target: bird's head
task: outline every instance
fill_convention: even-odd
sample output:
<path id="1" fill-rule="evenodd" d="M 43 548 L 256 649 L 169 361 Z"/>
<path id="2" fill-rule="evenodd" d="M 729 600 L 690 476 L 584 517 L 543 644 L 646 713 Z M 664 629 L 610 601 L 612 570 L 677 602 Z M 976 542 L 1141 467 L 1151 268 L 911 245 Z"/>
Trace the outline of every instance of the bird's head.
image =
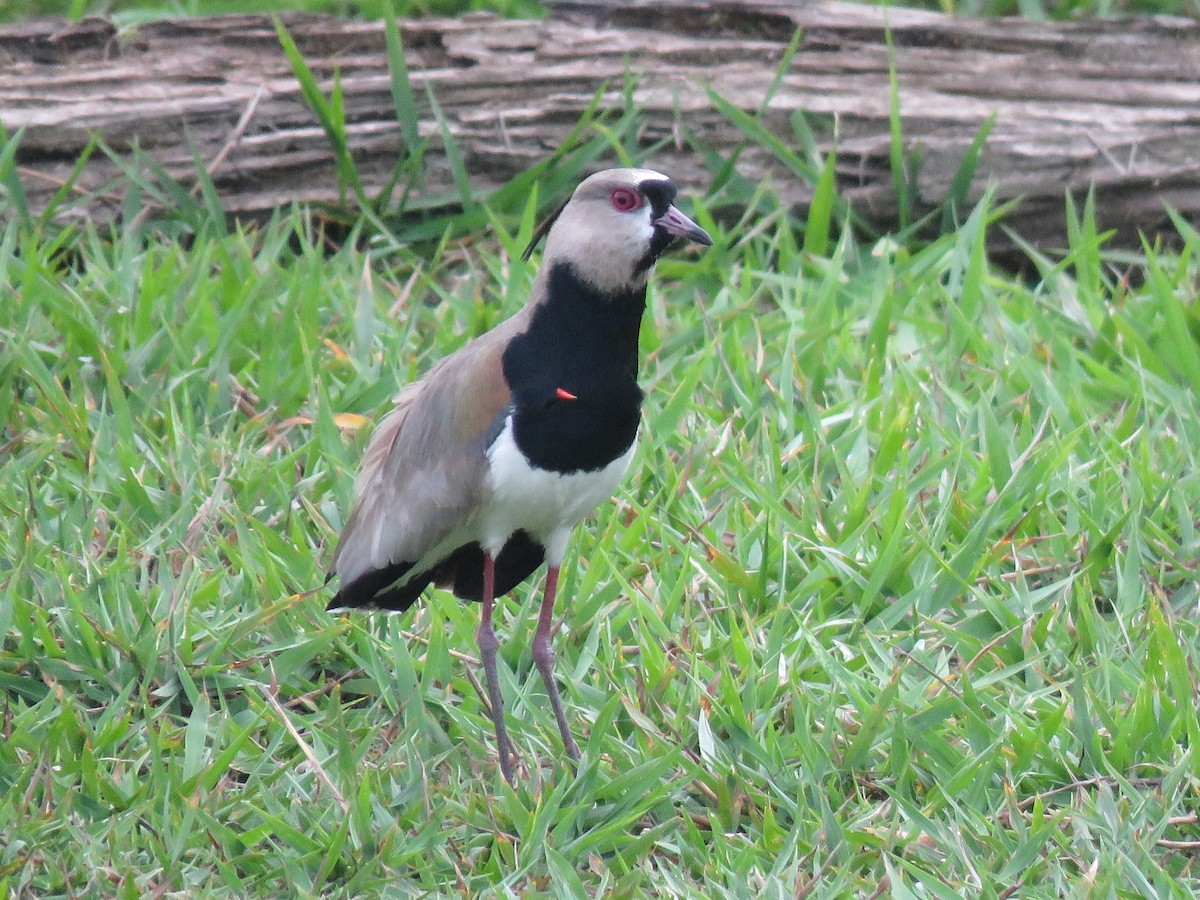
<path id="1" fill-rule="evenodd" d="M 653 170 L 621 168 L 602 171 L 585 179 L 559 211 L 539 229 L 525 254 L 527 258 L 541 237 L 546 237 L 543 267 L 548 269 L 556 261 L 569 261 L 579 276 L 605 292 L 617 292 L 645 281 L 654 263 L 677 237 L 706 245 L 713 243 L 708 233 L 673 205 L 678 189 L 669 177 Z"/>

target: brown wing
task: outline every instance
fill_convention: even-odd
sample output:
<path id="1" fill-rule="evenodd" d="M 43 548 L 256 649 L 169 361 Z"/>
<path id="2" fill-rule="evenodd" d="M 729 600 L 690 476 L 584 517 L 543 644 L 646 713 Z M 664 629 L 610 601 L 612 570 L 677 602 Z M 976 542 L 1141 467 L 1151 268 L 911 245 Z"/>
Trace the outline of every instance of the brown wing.
<path id="1" fill-rule="evenodd" d="M 358 500 L 335 551 L 333 569 L 344 586 L 373 573 L 391 571 L 399 575 L 469 525 L 470 515 L 480 505 L 487 487 L 486 434 L 497 417 L 510 404 L 510 393 L 502 375 L 501 356 L 510 336 L 521 329 L 524 318 L 520 313 L 445 359 L 419 381 L 402 389 L 394 409 L 384 418 L 370 440 L 356 485 Z"/>

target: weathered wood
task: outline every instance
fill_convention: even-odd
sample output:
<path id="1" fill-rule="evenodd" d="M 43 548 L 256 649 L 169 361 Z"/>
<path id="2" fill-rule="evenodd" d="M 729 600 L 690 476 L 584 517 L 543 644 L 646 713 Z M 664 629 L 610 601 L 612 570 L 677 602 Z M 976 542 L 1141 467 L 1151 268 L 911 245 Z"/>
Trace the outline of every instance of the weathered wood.
<path id="1" fill-rule="evenodd" d="M 1192 217 L 1200 212 L 1200 25 L 1189 20 L 1155 17 L 1056 24 L 958 18 L 927 12 L 816 0 L 713 0 L 709 2 L 562 3 L 545 21 L 504 21 L 485 15 L 404 23 L 402 30 L 425 136 L 438 131 L 424 94 L 430 86 L 466 159 L 473 186 L 487 191 L 549 154 L 567 135 L 602 83 L 609 84 L 604 102 L 620 107 L 626 71 L 637 75 L 636 100 L 644 109 L 641 142 L 675 138 L 652 162 L 694 188 L 705 188 L 710 177 L 688 141 L 689 135 L 727 155 L 743 137 L 710 103 L 705 84 L 745 111 L 761 106 L 790 37 L 802 27 L 801 47 L 768 104 L 764 123 L 792 147 L 797 144 L 789 117 L 803 110 L 823 149 L 837 148 L 840 190 L 865 217 L 887 228 L 898 216 L 889 162 L 889 73 L 884 24 L 891 27 L 905 142 L 922 150 L 917 199 L 925 206 L 943 199 L 962 156 L 988 116 L 996 116 L 975 186 L 994 185 L 998 198 L 1025 197 L 1009 225 L 1036 245 L 1063 244 L 1063 193 L 1095 186 L 1100 224 L 1117 228 L 1126 244 L 1165 225 L 1164 202 Z M 120 32 L 104 19 L 73 24 L 38 22 L 0 28 L 0 122 L 10 132 L 26 128 L 17 162 L 33 208 L 44 208 L 94 131 L 119 154 L 138 146 L 186 184 L 195 168 L 188 137 L 214 170 L 214 180 L 230 212 L 254 217 L 292 200 L 336 200 L 332 153 L 290 70 L 270 21 L 257 15 L 161 21 Z M 370 193 L 389 177 L 402 140 L 394 119 L 381 24 L 287 15 L 284 21 L 327 91 L 337 70 L 344 93 L 352 151 Z M 754 181 L 767 181 L 790 203 L 804 204 L 811 189 L 762 147 L 750 144 L 739 156 L 738 171 Z M 99 152 L 89 164 L 79 186 L 98 193 L 84 211 L 98 218 L 119 210 L 121 170 Z M 449 169 L 436 138 L 427 159 L 426 184 L 431 195 L 451 188 Z"/>

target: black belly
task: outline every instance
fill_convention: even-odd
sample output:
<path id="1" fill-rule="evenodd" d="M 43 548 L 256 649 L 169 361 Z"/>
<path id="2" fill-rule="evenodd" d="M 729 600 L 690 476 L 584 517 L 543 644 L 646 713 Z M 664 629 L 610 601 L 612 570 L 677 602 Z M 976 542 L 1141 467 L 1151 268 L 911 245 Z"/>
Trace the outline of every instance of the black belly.
<path id="1" fill-rule="evenodd" d="M 518 448 L 533 466 L 544 470 L 565 473 L 595 471 L 603 468 L 626 453 L 636 438 L 640 422 L 641 393 L 632 381 L 624 395 L 595 397 L 578 388 L 579 394 L 575 400 L 553 397 L 543 406 L 530 409 L 517 408 L 513 415 L 513 437 Z"/>
<path id="2" fill-rule="evenodd" d="M 552 263 L 546 282 L 546 300 L 536 308 L 525 331 L 513 337 L 502 356 L 503 375 L 512 393 L 513 434 L 516 444 L 532 465 L 545 470 L 567 473 L 598 470 L 624 455 L 635 440 L 640 421 L 642 393 L 637 384 L 639 328 L 645 304 L 645 285 L 613 294 L 603 293 L 580 278 L 569 263 Z"/>

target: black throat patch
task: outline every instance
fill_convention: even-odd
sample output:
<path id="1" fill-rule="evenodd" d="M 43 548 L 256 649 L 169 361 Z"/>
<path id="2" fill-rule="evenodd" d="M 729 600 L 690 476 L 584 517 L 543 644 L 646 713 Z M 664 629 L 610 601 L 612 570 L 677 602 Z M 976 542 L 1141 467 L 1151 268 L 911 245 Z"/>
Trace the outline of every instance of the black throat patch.
<path id="1" fill-rule="evenodd" d="M 650 205 L 652 213 L 652 220 L 662 217 L 673 202 L 678 193 L 674 183 L 669 180 L 649 179 L 639 183 L 638 188 Z M 674 239 L 662 226 L 656 226 L 646 253 L 635 266 L 635 275 L 641 275 L 647 272 L 670 246 Z"/>
<path id="2" fill-rule="evenodd" d="M 564 473 L 599 470 L 624 454 L 634 441 L 640 421 L 642 393 L 638 385 L 638 337 L 645 304 L 645 285 L 616 295 L 600 291 L 581 279 L 569 262 L 554 263 L 548 274 L 546 301 L 533 313 L 528 330 L 513 339 L 502 356 L 503 371 L 513 396 L 513 435 L 517 446 L 534 467 Z"/>

